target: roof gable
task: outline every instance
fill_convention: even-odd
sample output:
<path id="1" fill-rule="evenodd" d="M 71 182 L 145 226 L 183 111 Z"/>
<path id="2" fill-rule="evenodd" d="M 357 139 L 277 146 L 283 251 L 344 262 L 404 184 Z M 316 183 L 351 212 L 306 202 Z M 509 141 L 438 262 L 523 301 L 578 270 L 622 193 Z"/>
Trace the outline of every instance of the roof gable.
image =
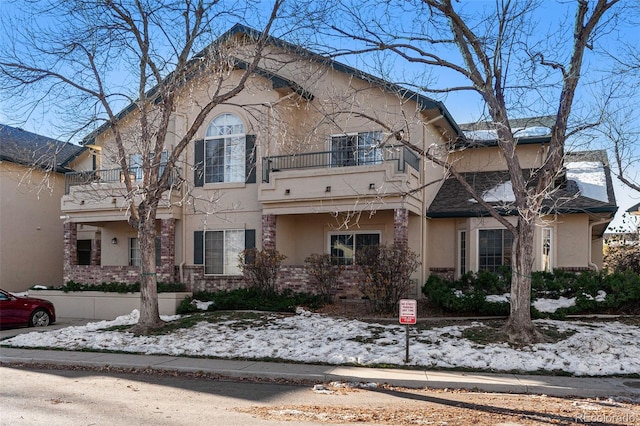
<path id="1" fill-rule="evenodd" d="M 335 70 L 357 78 L 367 82 L 386 91 L 415 102 L 422 111 L 436 110 L 454 131 L 456 138 L 463 137 L 462 131 L 449 112 L 442 103 L 405 88 L 352 67 L 310 51 L 302 47 L 272 36 L 268 36 L 268 43 L 304 58 L 326 65 Z M 208 50 L 236 36 L 242 36 L 257 39 L 261 37 L 263 33 L 255 29 L 239 24 L 235 25 L 204 49 L 196 54 L 191 61 L 197 68 L 202 61 L 197 60 L 204 56 Z M 268 79 L 274 84 L 274 89 L 286 87 L 308 100 L 312 100 L 314 96 L 300 84 L 266 69 L 259 67 L 255 70 L 255 74 Z M 82 144 L 87 145 L 92 143 L 99 134 L 109 128 L 109 124 L 105 123 L 83 139 Z M 135 103 L 132 103 L 116 114 L 116 118 L 120 120 L 135 109 Z M 239 58 L 235 58 L 234 66 L 238 69 L 246 69 L 249 64 Z M 156 86 L 147 92 L 148 97 L 153 97 L 157 90 Z M 197 73 L 193 72 L 189 78 L 193 78 Z"/>

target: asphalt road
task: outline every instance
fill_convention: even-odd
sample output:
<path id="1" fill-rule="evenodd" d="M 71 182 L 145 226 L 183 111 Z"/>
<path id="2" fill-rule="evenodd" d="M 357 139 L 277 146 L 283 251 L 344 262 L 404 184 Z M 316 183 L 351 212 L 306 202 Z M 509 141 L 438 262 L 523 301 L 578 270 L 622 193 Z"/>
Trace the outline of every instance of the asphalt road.
<path id="1" fill-rule="evenodd" d="M 5 425 L 195 425 L 271 425 L 283 423 L 259 419 L 236 410 L 260 406 L 296 404 L 324 404 L 341 397 L 315 393 L 310 386 L 293 386 L 289 385 L 220 381 L 206 379 L 138 374 L 124 374 L 104 372 L 57 370 L 29 370 L 0 367 L 0 424 Z"/>
<path id="2" fill-rule="evenodd" d="M 633 425 L 640 424 L 638 405 L 608 400 L 593 400 L 574 398 L 555 398 L 542 395 L 517 395 L 449 390 L 422 390 L 398 388 L 349 388 L 320 385 L 298 385 L 241 381 L 232 382 L 204 376 L 172 374 L 116 372 L 107 370 L 28 368 L 2 366 L 0 370 L 0 425 L 30 425 L 110 425 L 318 425 L 330 423 L 345 425 L 413 425 L 431 424 L 487 426 L 504 425 L 546 425 L 550 424 L 579 425 L 586 424 Z"/>

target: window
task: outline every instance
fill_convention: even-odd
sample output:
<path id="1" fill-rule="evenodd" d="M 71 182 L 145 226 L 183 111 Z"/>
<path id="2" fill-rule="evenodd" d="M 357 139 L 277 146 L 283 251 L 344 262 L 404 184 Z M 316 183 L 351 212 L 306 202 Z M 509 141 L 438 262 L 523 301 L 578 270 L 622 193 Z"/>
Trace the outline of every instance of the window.
<path id="1" fill-rule="evenodd" d="M 464 275 L 467 271 L 467 245 L 466 234 L 467 236 L 466 230 L 460 230 L 458 235 L 459 253 L 459 266 L 458 275 L 460 276 Z"/>
<path id="2" fill-rule="evenodd" d="M 129 166 L 131 175 L 133 176 L 135 181 L 142 181 L 143 177 L 143 169 L 142 154 L 137 153 L 135 154 L 131 154 L 129 158 Z M 168 152 L 164 150 L 161 154 L 161 163 L 159 168 L 158 177 L 159 179 L 164 171 L 168 157 Z M 153 158 L 154 154 L 150 153 L 151 158 Z"/>
<path id="3" fill-rule="evenodd" d="M 141 255 L 139 243 L 139 238 L 129 238 L 129 266 L 141 266 Z M 161 266 L 161 252 L 162 246 L 161 237 L 156 237 L 155 242 L 155 249 L 156 253 L 155 256 L 156 266 Z"/>
<path id="4" fill-rule="evenodd" d="M 205 141 L 205 158 L 204 175 L 205 183 L 236 182 L 245 182 L 246 150 L 246 138 L 244 125 L 240 119 L 234 115 L 230 114 L 222 114 L 214 119 L 207 129 Z"/>
<path id="5" fill-rule="evenodd" d="M 382 141 L 382 132 L 365 132 L 349 135 L 333 136 L 331 144 L 331 163 L 332 167 L 340 167 L 357 165 L 380 164 L 382 161 L 382 151 L 379 147 Z"/>
<path id="6" fill-rule="evenodd" d="M 236 275 L 240 275 L 239 258 L 240 254 L 245 248 L 245 230 L 223 230 L 221 231 L 206 231 L 204 234 L 204 254 L 205 274 Z"/>
<path id="7" fill-rule="evenodd" d="M 91 265 L 91 258 L 92 240 L 82 240 L 78 239 L 77 242 L 77 265 Z"/>
<path id="8" fill-rule="evenodd" d="M 368 246 L 380 245 L 380 233 L 341 233 L 339 234 L 330 234 L 330 253 L 332 258 L 336 259 L 339 264 L 349 265 L 354 264 L 356 252 Z"/>
<path id="9" fill-rule="evenodd" d="M 543 228 L 542 231 L 542 270 L 546 272 L 551 272 L 553 267 L 552 255 L 553 241 L 553 228 Z"/>
<path id="10" fill-rule="evenodd" d="M 491 230 L 479 230 L 479 270 L 482 270 L 497 273 L 504 267 L 510 268 L 511 260 L 513 237 L 511 233 L 503 229 L 493 229 Z"/>

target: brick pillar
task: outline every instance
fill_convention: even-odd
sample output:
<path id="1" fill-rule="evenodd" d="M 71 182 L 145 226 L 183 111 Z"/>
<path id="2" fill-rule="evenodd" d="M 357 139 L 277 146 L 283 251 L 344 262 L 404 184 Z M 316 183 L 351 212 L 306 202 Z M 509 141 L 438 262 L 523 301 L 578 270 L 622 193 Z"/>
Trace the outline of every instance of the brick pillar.
<path id="1" fill-rule="evenodd" d="M 276 215 L 262 215 L 262 249 L 276 249 Z"/>
<path id="2" fill-rule="evenodd" d="M 91 247 L 91 254 L 90 265 L 95 266 L 100 266 L 101 264 L 101 239 L 100 234 L 97 234 L 96 238 L 93 239 Z"/>
<path id="3" fill-rule="evenodd" d="M 77 265 L 77 223 L 73 222 L 65 222 L 63 226 L 64 232 L 64 244 L 63 269 L 64 283 L 70 279 L 71 268 Z"/>
<path id="4" fill-rule="evenodd" d="M 172 219 L 161 219 L 161 268 L 167 270 L 171 280 L 174 280 L 175 262 L 175 219 L 171 218 Z"/>
<path id="5" fill-rule="evenodd" d="M 394 209 L 394 245 L 408 245 L 408 218 L 409 214 L 407 209 Z"/>

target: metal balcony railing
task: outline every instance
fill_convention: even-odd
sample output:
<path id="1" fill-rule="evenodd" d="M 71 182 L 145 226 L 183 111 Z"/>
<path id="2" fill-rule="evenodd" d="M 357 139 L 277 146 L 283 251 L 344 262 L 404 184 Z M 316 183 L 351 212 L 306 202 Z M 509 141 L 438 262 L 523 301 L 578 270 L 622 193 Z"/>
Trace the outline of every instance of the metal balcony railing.
<path id="1" fill-rule="evenodd" d="M 417 171 L 420 167 L 420 157 L 404 145 L 397 145 L 392 147 L 378 148 L 364 148 L 337 150 L 265 157 L 262 160 L 262 182 L 269 182 L 270 173 L 287 170 L 342 167 L 361 166 L 395 162 L 397 172 L 405 172 L 407 164 Z"/>
<path id="2" fill-rule="evenodd" d="M 65 174 L 65 194 L 69 194 L 70 189 L 72 186 L 93 184 L 100 183 L 124 183 L 124 174 L 121 168 L 117 168 L 115 169 L 109 169 L 75 172 L 70 172 Z M 141 167 L 133 167 L 129 169 L 133 181 L 141 181 L 143 176 Z M 174 171 L 171 178 L 171 182 L 175 182 L 175 175 L 176 171 Z M 161 167 L 160 174 L 165 170 Z"/>

